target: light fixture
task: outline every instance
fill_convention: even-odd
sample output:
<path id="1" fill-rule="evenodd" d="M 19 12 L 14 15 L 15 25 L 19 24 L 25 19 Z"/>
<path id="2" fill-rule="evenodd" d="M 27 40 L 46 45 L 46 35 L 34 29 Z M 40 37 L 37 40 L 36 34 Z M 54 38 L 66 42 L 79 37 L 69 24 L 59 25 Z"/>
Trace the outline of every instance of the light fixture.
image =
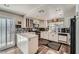
<path id="1" fill-rule="evenodd" d="M 11 5 L 7 4 L 4 4 L 5 7 L 9 7 Z"/>
<path id="2" fill-rule="evenodd" d="M 57 10 L 56 8 L 57 17 L 61 17 L 59 18 L 64 17 L 64 13 L 62 9 L 58 8 Z"/>
<path id="3" fill-rule="evenodd" d="M 42 10 L 37 11 L 40 13 L 44 13 L 46 11 Z"/>

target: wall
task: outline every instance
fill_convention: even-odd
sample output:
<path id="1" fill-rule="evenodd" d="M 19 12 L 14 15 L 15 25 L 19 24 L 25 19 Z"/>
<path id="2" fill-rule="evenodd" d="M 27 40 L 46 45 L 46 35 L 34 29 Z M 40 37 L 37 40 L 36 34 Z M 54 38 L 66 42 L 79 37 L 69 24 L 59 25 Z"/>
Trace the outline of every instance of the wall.
<path id="1" fill-rule="evenodd" d="M 79 5 L 77 5 L 76 10 L 76 14 L 78 11 L 78 14 L 76 20 L 76 53 L 79 54 Z"/>
<path id="2" fill-rule="evenodd" d="M 64 27 L 70 27 L 70 19 L 74 17 L 76 13 L 76 7 L 75 6 L 69 10 L 65 12 L 64 17 Z"/>
<path id="3" fill-rule="evenodd" d="M 79 55 L 79 17 L 78 15 L 76 22 L 76 53 L 78 53 Z"/>
<path id="4" fill-rule="evenodd" d="M 70 18 L 72 17 L 67 17 L 65 18 L 64 19 L 64 27 L 69 28 L 70 26 Z"/>
<path id="5" fill-rule="evenodd" d="M 22 16 L 16 15 L 9 13 L 1 11 L 0 12 L 0 16 L 5 17 L 13 18 L 15 20 L 15 24 L 18 24 L 18 21 L 21 21 L 22 23 L 23 17 Z"/>

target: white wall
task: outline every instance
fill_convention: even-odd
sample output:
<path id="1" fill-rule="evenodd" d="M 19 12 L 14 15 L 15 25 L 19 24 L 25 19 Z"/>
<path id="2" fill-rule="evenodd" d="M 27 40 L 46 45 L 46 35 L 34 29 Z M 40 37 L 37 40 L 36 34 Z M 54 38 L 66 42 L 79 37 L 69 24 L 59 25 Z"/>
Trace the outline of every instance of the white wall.
<path id="1" fill-rule="evenodd" d="M 64 27 L 68 28 L 69 26 L 70 28 L 70 18 L 72 17 L 68 17 L 64 18 Z"/>
<path id="2" fill-rule="evenodd" d="M 13 18 L 15 20 L 16 24 L 18 24 L 17 21 L 21 21 L 22 23 L 23 17 L 20 17 L 22 16 L 12 14 L 5 12 L 0 11 L 0 16 L 5 17 Z"/>
<path id="3" fill-rule="evenodd" d="M 79 17 L 78 15 L 76 22 L 76 53 L 78 53 L 79 55 Z"/>
<path id="4" fill-rule="evenodd" d="M 78 11 L 78 15 L 76 19 L 76 53 L 79 54 L 79 5 L 77 5 L 76 10 L 76 14 Z"/>
<path id="5" fill-rule="evenodd" d="M 70 19 L 74 17 L 76 13 L 76 7 L 75 6 L 69 10 L 65 12 L 64 17 L 64 27 L 69 27 L 70 25 Z"/>

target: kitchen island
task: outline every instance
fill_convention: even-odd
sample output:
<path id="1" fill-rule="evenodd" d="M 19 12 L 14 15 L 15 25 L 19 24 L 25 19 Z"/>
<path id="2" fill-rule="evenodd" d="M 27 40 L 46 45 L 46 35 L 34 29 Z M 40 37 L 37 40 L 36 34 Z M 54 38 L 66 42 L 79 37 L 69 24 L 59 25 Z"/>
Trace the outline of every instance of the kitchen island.
<path id="1" fill-rule="evenodd" d="M 37 52 L 38 48 L 38 36 L 32 32 L 33 33 L 27 32 L 25 33 L 18 33 L 17 36 L 17 47 L 23 52 L 21 53 L 28 54 L 33 54 Z"/>

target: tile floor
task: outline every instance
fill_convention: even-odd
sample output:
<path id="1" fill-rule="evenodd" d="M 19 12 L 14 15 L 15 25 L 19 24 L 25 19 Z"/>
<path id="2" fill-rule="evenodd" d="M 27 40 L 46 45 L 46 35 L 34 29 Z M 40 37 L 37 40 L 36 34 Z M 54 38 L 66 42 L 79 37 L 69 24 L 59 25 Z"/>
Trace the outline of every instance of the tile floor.
<path id="1" fill-rule="evenodd" d="M 50 46 L 45 45 L 46 43 L 44 41 L 45 44 L 41 44 L 43 43 L 39 44 L 39 46 L 38 50 L 36 54 L 69 54 L 70 52 L 70 47 L 66 45 L 62 44 L 60 46 L 59 50 L 55 50 L 55 49 L 48 47 Z M 13 47 L 8 49 L 7 49 L 3 51 L 0 51 L 0 54 L 23 54 L 18 47 Z"/>

